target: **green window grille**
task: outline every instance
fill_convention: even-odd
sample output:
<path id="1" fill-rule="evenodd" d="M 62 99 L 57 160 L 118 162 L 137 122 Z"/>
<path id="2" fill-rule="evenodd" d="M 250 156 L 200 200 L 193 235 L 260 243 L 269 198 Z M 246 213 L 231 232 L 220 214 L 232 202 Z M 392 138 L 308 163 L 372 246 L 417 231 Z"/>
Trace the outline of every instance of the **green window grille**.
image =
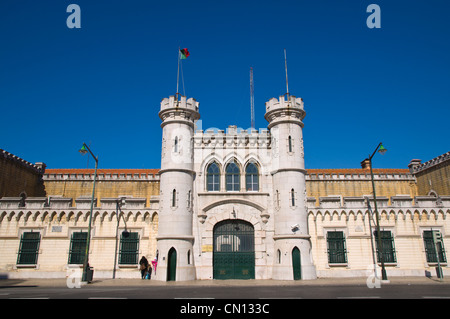
<path id="1" fill-rule="evenodd" d="M 328 258 L 328 262 L 331 264 L 343 264 L 347 263 L 347 256 L 345 239 L 344 232 L 340 231 L 331 231 L 327 233 Z"/>
<path id="2" fill-rule="evenodd" d="M 436 250 L 434 241 L 433 236 L 433 232 L 437 233 L 441 233 L 438 231 L 424 231 L 423 233 L 423 237 L 426 255 L 426 259 L 428 263 L 437 263 Z M 444 246 L 442 242 L 441 242 L 436 243 L 436 244 L 439 254 L 439 261 L 445 263 L 447 262 L 446 259 L 445 251 Z"/>
<path id="3" fill-rule="evenodd" d="M 18 254 L 17 264 L 22 265 L 33 265 L 37 264 L 37 261 L 40 243 L 40 232 L 24 232 L 21 237 L 20 246 Z"/>
<path id="4" fill-rule="evenodd" d="M 381 250 L 383 255 L 383 259 L 385 263 L 396 263 L 396 255 L 394 241 L 391 231 L 380 231 L 381 237 L 380 236 L 381 242 Z M 381 262 L 381 259 L 380 250 L 378 246 L 378 233 L 376 230 L 374 233 L 377 253 L 377 258 L 378 262 Z"/>
<path id="5" fill-rule="evenodd" d="M 135 232 L 130 232 L 128 237 L 125 238 L 122 233 L 120 241 L 119 260 L 119 264 L 126 265 L 134 265 L 138 264 L 139 244 L 139 233 Z"/>
<path id="6" fill-rule="evenodd" d="M 68 262 L 70 264 L 83 264 L 85 259 L 86 251 L 87 239 L 88 233 L 84 232 L 74 232 L 71 237 L 70 248 Z"/>

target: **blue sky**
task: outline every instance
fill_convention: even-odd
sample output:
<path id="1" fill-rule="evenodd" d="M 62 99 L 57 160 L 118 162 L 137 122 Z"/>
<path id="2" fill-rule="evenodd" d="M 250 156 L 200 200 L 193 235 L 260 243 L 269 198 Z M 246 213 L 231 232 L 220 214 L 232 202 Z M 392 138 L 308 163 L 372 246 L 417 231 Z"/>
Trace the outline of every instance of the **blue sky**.
<path id="1" fill-rule="evenodd" d="M 248 129 L 250 121 L 249 68 L 254 70 L 256 128 L 266 128 L 265 101 L 286 93 L 283 48 L 287 50 L 290 94 L 304 98 L 306 114 L 304 132 L 305 160 L 306 168 L 356 168 L 382 140 L 389 152 L 374 159 L 374 168 L 406 168 L 411 159 L 418 158 L 425 161 L 449 151 L 450 85 L 450 2 L 443 0 L 417 1 L 390 0 L 250 1 L 173 1 L 55 0 L 43 1 L 1 0 L 0 5 L 0 100 L 1 114 L 0 147 L 31 162 L 45 162 L 49 168 L 86 168 L 87 159 L 77 152 L 83 142 L 90 143 L 101 168 L 160 168 L 161 131 L 158 113 L 161 99 L 176 92 L 178 47 L 187 47 L 192 55 L 182 63 L 186 95 L 199 101 L 203 128 L 216 127 L 225 130 L 230 124 Z M 68 29 L 66 7 L 73 2 L 81 7 L 81 29 Z M 366 7 L 373 2 L 381 7 L 381 29 L 368 29 Z"/>

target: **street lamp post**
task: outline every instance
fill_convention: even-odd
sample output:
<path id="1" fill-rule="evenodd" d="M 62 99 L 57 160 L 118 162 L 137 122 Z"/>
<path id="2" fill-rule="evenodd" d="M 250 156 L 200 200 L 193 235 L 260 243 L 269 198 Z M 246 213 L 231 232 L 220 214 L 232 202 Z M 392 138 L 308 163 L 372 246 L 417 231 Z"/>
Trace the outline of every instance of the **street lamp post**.
<path id="1" fill-rule="evenodd" d="M 378 247 L 381 266 L 382 281 L 383 280 L 387 280 L 387 276 L 384 261 L 383 251 L 381 243 L 381 237 L 379 221 L 379 215 L 377 207 L 376 194 L 372 164 L 372 159 L 375 154 L 377 151 L 381 154 L 384 154 L 387 150 L 380 142 L 375 150 L 369 158 L 368 157 L 370 167 L 371 179 L 373 191 L 373 195 L 375 210 L 376 219 L 377 237 L 377 241 Z"/>
<path id="2" fill-rule="evenodd" d="M 88 152 L 91 154 L 95 161 L 95 167 L 93 184 L 93 188 L 91 202 L 89 219 L 88 230 L 88 234 L 86 246 L 85 257 L 83 265 L 83 268 L 82 281 L 88 281 L 87 275 L 89 259 L 89 253 L 91 233 L 91 224 L 92 220 L 93 210 L 95 191 L 96 179 L 97 175 L 98 161 L 98 157 L 95 156 L 90 149 L 84 142 L 79 152 L 83 155 Z"/>
<path id="3" fill-rule="evenodd" d="M 126 222 L 122 212 L 121 207 L 124 203 L 125 198 L 123 197 L 119 198 L 116 202 L 116 215 L 117 219 L 116 236 L 115 256 L 114 261 L 113 275 L 113 279 L 115 279 L 116 271 L 117 259 L 118 239 L 118 232 L 120 220 L 120 216 L 124 220 L 125 228 L 125 229 L 122 233 L 122 234 L 124 238 L 128 238 L 129 237 L 129 233 L 127 230 Z"/>

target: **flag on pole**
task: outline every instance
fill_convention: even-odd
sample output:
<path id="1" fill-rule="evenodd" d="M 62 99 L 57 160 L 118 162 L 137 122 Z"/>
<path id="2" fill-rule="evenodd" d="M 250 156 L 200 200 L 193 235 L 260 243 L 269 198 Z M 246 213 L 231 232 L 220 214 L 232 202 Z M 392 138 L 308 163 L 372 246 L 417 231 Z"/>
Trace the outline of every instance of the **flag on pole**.
<path id="1" fill-rule="evenodd" d="M 177 95 L 179 92 L 179 79 L 180 67 L 181 69 L 181 74 L 183 85 L 183 94 L 185 94 L 184 86 L 184 82 L 182 66 L 181 60 L 186 59 L 190 54 L 187 48 L 181 49 L 179 48 L 178 64 L 177 79 Z"/>
<path id="2" fill-rule="evenodd" d="M 180 52 L 180 58 L 182 59 L 186 59 L 190 54 L 187 48 L 183 48 L 185 49 L 181 49 Z"/>

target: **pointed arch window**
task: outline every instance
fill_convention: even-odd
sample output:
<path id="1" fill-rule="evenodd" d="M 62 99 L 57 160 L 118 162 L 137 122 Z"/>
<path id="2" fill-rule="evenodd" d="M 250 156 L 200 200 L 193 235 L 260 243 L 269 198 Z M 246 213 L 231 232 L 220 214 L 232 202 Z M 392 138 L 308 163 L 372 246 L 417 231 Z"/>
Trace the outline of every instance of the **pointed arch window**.
<path id="1" fill-rule="evenodd" d="M 254 163 L 249 163 L 246 168 L 246 190 L 249 191 L 259 191 L 259 175 L 258 166 Z"/>
<path id="2" fill-rule="evenodd" d="M 219 191 L 220 189 L 220 170 L 218 165 L 215 161 L 208 166 L 207 171 L 207 191 Z"/>
<path id="3" fill-rule="evenodd" d="M 239 191 L 240 189 L 240 171 L 239 167 L 236 162 L 232 162 L 227 165 L 226 170 L 226 190 L 229 191 Z"/>
<path id="4" fill-rule="evenodd" d="M 290 135 L 288 138 L 288 148 L 290 153 L 291 153 L 293 148 L 292 147 L 292 139 Z"/>

